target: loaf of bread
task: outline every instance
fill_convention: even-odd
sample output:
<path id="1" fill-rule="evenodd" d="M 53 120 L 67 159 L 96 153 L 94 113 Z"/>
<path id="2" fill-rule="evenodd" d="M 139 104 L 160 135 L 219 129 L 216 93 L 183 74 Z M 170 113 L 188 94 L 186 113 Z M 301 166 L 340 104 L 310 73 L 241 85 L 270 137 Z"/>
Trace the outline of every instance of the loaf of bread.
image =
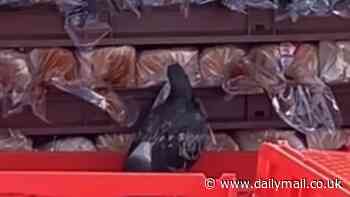
<path id="1" fill-rule="evenodd" d="M 215 138 L 216 144 L 212 141 L 208 141 L 210 142 L 205 146 L 205 150 L 208 151 L 227 151 L 225 150 L 234 151 L 239 151 L 239 147 L 237 143 L 234 141 L 232 137 L 224 133 L 217 133 L 219 134 L 215 134 Z"/>
<path id="2" fill-rule="evenodd" d="M 273 106 L 278 115 L 289 125 L 295 129 L 303 133 L 315 132 L 315 131 L 335 133 L 341 119 L 339 108 L 336 103 L 334 96 L 331 91 L 320 79 L 318 75 L 318 51 L 315 46 L 308 44 L 295 45 L 290 43 L 283 43 L 280 45 L 268 45 L 254 48 L 245 59 L 244 69 L 246 69 L 249 77 L 259 84 L 268 94 L 271 100 Z"/>
<path id="3" fill-rule="evenodd" d="M 113 47 L 96 49 L 88 52 L 81 52 L 81 65 L 83 70 L 82 74 L 84 78 L 90 78 L 94 84 L 94 86 L 100 86 L 104 84 L 113 86 L 114 87 L 123 87 L 121 88 L 134 87 L 136 84 L 135 74 L 136 60 L 136 50 L 132 47 L 126 46 L 121 47 Z"/>
<path id="4" fill-rule="evenodd" d="M 40 152 L 41 151 L 58 152 L 83 152 L 81 151 L 93 152 L 97 150 L 95 145 L 92 141 L 87 138 L 83 137 L 65 137 L 67 138 L 63 138 L 51 141 L 45 144 L 38 148 Z"/>
<path id="5" fill-rule="evenodd" d="M 295 135 L 295 131 L 283 130 L 249 130 L 245 131 L 236 131 L 232 133 L 233 135 L 233 139 L 238 143 L 240 150 L 245 151 L 255 151 L 259 150 L 260 146 L 265 142 L 273 143 L 277 144 L 281 141 L 287 141 L 290 146 L 297 149 L 301 149 L 301 150 L 306 148 L 306 144 L 300 139 Z"/>
<path id="6" fill-rule="evenodd" d="M 184 4 L 186 0 L 142 0 L 142 5 L 145 6 L 152 6 L 156 7 L 161 6 L 168 6 L 178 4 Z"/>
<path id="7" fill-rule="evenodd" d="M 144 6 L 151 6 L 155 7 L 162 6 L 168 6 L 181 4 L 183 5 L 193 3 L 191 4 L 196 4 L 200 5 L 212 2 L 217 0 L 140 0 Z"/>
<path id="8" fill-rule="evenodd" d="M 5 132 L 1 131 L 0 138 L 0 151 L 32 151 L 33 149 L 33 141 L 28 137 L 23 135 L 19 130 L 15 130 L 9 129 L 9 132 Z"/>
<path id="9" fill-rule="evenodd" d="M 279 86 L 283 84 L 284 80 L 283 71 L 280 65 L 280 57 L 281 57 L 278 45 L 267 45 L 254 48 L 250 51 L 248 55 L 243 57 L 237 69 L 234 69 L 231 75 L 230 79 L 226 80 L 222 85 L 225 92 L 226 92 L 230 95 L 251 94 L 259 94 L 265 91 L 275 91 L 274 89 Z"/>
<path id="10" fill-rule="evenodd" d="M 124 153 L 128 153 L 130 147 L 132 143 L 134 138 L 134 134 L 113 134 L 107 135 L 109 134 L 105 135 L 101 135 L 96 138 L 96 145 L 99 150 L 106 151 L 115 151 Z"/>
<path id="11" fill-rule="evenodd" d="M 153 50 L 145 51 L 141 53 L 137 62 L 136 75 L 137 83 L 139 87 L 147 87 L 151 86 L 158 85 L 167 80 L 166 70 L 169 65 L 177 63 L 181 65 L 185 70 L 188 75 L 191 82 L 192 86 L 197 86 L 200 84 L 201 78 L 199 70 L 198 55 L 198 51 L 195 49 L 188 48 L 186 49 L 175 49 Z"/>
<path id="12" fill-rule="evenodd" d="M 202 83 L 207 86 L 219 86 L 226 80 L 232 77 L 235 77 L 242 74 L 241 61 L 244 55 L 245 55 L 245 51 L 241 49 L 231 45 L 225 46 L 220 46 L 208 48 L 204 49 L 201 54 L 200 61 L 200 71 L 203 79 Z"/>
<path id="13" fill-rule="evenodd" d="M 31 69 L 33 77 L 33 82 L 31 92 L 31 104 L 34 114 L 44 121 L 49 122 L 47 118 L 46 107 L 46 100 L 47 86 L 52 84 L 52 80 L 59 81 L 62 83 L 66 83 L 68 81 L 75 80 L 77 77 L 77 68 L 78 64 L 72 52 L 68 50 L 59 48 L 44 48 L 40 49 L 36 49 L 32 50 L 29 54 L 31 62 Z"/>
<path id="14" fill-rule="evenodd" d="M 349 129 L 340 129 L 333 133 L 321 132 L 316 131 L 316 132 L 306 134 L 307 144 L 308 142 L 308 147 L 312 149 L 329 150 L 337 150 L 345 146 L 350 142 L 349 140 L 350 134 Z"/>
<path id="15" fill-rule="evenodd" d="M 221 3 L 226 7 L 230 9 L 230 10 L 237 11 L 244 13 L 246 13 L 247 6 L 248 7 L 250 7 L 264 9 L 277 9 L 279 6 L 277 2 L 273 0 L 232 0 L 221 0 Z"/>
<path id="16" fill-rule="evenodd" d="M 293 81 L 294 82 L 300 84 L 314 84 L 319 83 L 321 82 L 318 76 L 318 66 L 319 64 L 317 47 L 314 46 L 309 44 L 303 44 L 299 46 L 298 47 L 295 53 L 293 61 L 289 64 L 287 65 L 285 75 L 286 78 Z"/>
<path id="17" fill-rule="evenodd" d="M 267 91 L 273 91 L 273 89 L 283 84 L 284 80 L 284 69 L 280 64 L 281 54 L 279 45 L 267 45 L 263 46 L 260 46 L 252 49 L 248 55 L 248 56 L 244 58 L 244 64 L 243 68 L 249 77 L 256 82 L 263 88 Z"/>
<path id="18" fill-rule="evenodd" d="M 322 41 L 319 45 L 319 52 L 320 68 L 319 70 L 321 79 L 328 83 L 333 83 L 348 82 L 350 78 L 350 42 L 344 41 L 335 42 L 327 41 Z"/>
<path id="19" fill-rule="evenodd" d="M 20 111 L 25 98 L 30 85 L 32 81 L 32 76 L 29 65 L 28 60 L 26 55 L 12 50 L 2 50 L 0 53 L 0 100 L 6 101 L 6 105 L 2 106 L 3 115 L 7 116 L 8 115 L 15 112 Z"/>
<path id="20" fill-rule="evenodd" d="M 251 95 L 260 94 L 264 93 L 264 89 L 256 82 L 249 77 L 249 76 L 242 75 L 234 78 L 231 78 L 225 81 L 222 85 L 223 90 L 227 93 L 232 96 L 239 95 Z"/>
<path id="21" fill-rule="evenodd" d="M 33 74 L 37 81 L 45 82 L 49 82 L 53 78 L 60 78 L 66 80 L 74 80 L 77 76 L 77 72 L 78 64 L 73 54 L 70 50 L 59 48 L 45 48 L 41 49 L 35 49 L 30 52 L 30 57 L 32 66 L 32 70 Z"/>

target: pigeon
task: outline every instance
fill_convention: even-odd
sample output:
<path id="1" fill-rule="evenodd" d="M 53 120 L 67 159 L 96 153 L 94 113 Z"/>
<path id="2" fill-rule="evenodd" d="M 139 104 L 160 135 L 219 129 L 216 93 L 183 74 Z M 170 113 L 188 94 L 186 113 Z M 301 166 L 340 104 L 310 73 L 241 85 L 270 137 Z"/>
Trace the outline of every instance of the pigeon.
<path id="1" fill-rule="evenodd" d="M 140 125 L 138 132 L 131 146 L 125 166 L 125 171 L 138 172 L 169 172 L 184 171 L 190 169 L 194 163 L 198 160 L 203 149 L 208 142 L 210 135 L 210 128 L 207 123 L 207 118 L 201 107 L 200 102 L 193 95 L 192 89 L 190 81 L 183 68 L 179 64 L 168 65 L 167 74 L 171 89 L 169 95 L 164 102 L 153 108 L 150 112 L 143 120 Z"/>

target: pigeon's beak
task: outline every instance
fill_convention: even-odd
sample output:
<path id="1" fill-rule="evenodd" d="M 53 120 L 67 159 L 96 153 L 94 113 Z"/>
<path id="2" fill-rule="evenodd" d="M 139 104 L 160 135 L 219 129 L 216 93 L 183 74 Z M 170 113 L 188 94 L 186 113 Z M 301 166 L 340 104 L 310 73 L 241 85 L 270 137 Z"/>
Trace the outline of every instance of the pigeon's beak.
<path id="1" fill-rule="evenodd" d="M 132 152 L 128 158 L 126 166 L 126 170 L 129 171 L 147 172 L 152 170 L 152 144 L 149 142 L 142 142 L 142 143 L 138 145 L 134 151 Z"/>

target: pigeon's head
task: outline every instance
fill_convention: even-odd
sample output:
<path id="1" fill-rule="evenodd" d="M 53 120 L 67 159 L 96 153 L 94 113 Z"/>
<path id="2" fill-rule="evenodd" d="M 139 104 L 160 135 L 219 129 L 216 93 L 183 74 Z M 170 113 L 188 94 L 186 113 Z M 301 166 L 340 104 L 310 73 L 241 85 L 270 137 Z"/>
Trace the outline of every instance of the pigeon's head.
<path id="1" fill-rule="evenodd" d="M 174 64 L 169 66 L 168 67 L 167 74 L 171 88 L 171 94 L 178 97 L 186 98 L 191 99 L 192 97 L 192 89 L 190 81 L 184 69 L 178 64 Z"/>

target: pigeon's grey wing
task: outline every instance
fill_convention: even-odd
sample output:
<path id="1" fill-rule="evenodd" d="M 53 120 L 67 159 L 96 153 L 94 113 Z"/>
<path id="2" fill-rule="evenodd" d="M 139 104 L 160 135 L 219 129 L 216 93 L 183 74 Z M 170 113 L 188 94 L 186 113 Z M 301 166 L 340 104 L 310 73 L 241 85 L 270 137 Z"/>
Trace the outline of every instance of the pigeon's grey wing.
<path id="1" fill-rule="evenodd" d="M 201 124 L 194 127 L 186 128 L 188 129 L 183 136 L 180 136 L 179 141 L 179 153 L 185 160 L 190 161 L 195 161 L 199 158 L 200 154 L 204 148 L 209 139 L 209 133 L 208 129 L 205 124 Z"/>
<path id="2" fill-rule="evenodd" d="M 157 108 L 153 109 L 144 119 L 141 123 L 138 129 L 135 137 L 133 141 L 129 150 L 129 154 L 134 151 L 134 150 L 141 142 L 149 140 L 156 131 L 159 124 L 161 124 L 161 114 L 158 106 Z"/>

